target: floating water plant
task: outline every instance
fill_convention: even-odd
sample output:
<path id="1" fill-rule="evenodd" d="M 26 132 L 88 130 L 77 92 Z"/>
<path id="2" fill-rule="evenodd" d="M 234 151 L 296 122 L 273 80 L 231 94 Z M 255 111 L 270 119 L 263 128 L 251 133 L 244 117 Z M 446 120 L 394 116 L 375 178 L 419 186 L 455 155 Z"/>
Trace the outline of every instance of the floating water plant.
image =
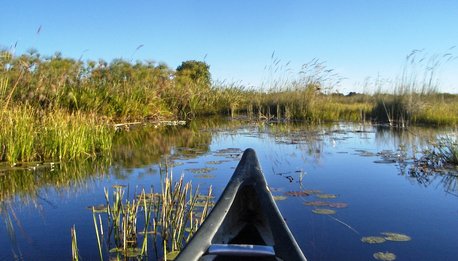
<path id="1" fill-rule="evenodd" d="M 396 259 L 396 255 L 394 253 L 388 252 L 376 252 L 378 253 L 374 253 L 373 256 L 376 260 L 389 261 L 397 260 Z"/>
<path id="2" fill-rule="evenodd" d="M 335 214 L 336 212 L 335 210 L 327 209 L 317 208 L 319 209 L 313 209 L 312 212 L 316 214 L 329 215 Z"/>
<path id="3" fill-rule="evenodd" d="M 318 194 L 316 195 L 318 198 L 325 199 L 333 199 L 337 197 L 336 195 L 332 194 Z"/>
<path id="4" fill-rule="evenodd" d="M 287 197 L 286 196 L 278 195 L 277 196 L 273 196 L 273 199 L 276 201 L 282 201 L 287 199 Z"/>
<path id="5" fill-rule="evenodd" d="M 361 240 L 363 243 L 374 244 L 378 244 L 382 243 L 386 241 L 384 237 L 374 236 L 370 236 L 366 237 L 362 237 Z"/>
<path id="6" fill-rule="evenodd" d="M 319 194 L 322 192 L 319 190 L 315 190 L 310 189 L 306 190 L 303 190 L 303 192 L 305 192 L 311 195 L 314 194 Z"/>
<path id="7" fill-rule="evenodd" d="M 381 164 L 391 164 L 396 163 L 396 160 L 392 159 L 385 159 L 381 160 L 375 160 L 374 163 Z"/>
<path id="8" fill-rule="evenodd" d="M 309 201 L 302 203 L 307 206 L 312 206 L 317 207 L 328 206 L 329 204 L 329 202 L 319 201 Z"/>
<path id="9" fill-rule="evenodd" d="M 142 249 L 134 247 L 132 248 L 125 248 L 127 249 L 119 248 L 113 248 L 108 251 L 111 253 L 122 254 L 124 257 L 129 258 L 133 258 L 137 257 L 141 255 Z"/>
<path id="10" fill-rule="evenodd" d="M 335 202 L 317 201 L 309 201 L 302 203 L 307 206 L 321 207 L 328 206 L 326 207 L 337 208 L 344 208 L 348 207 L 348 205 L 347 203 L 339 202 Z"/>
<path id="11" fill-rule="evenodd" d="M 354 150 L 358 153 L 357 155 L 364 157 L 372 157 L 376 155 L 375 153 L 363 150 Z"/>
<path id="12" fill-rule="evenodd" d="M 215 175 L 209 174 L 199 174 L 201 175 L 196 175 L 193 177 L 205 179 L 215 178 Z"/>
<path id="13" fill-rule="evenodd" d="M 164 259 L 169 260 L 175 260 L 175 259 L 178 255 L 181 252 L 179 251 L 172 251 L 166 254 L 166 258 Z"/>
<path id="14" fill-rule="evenodd" d="M 285 194 L 286 196 L 301 197 L 309 196 L 310 195 L 309 191 L 289 191 L 285 192 Z"/>
<path id="15" fill-rule="evenodd" d="M 328 206 L 334 208 L 344 208 L 348 207 L 348 203 L 340 202 L 330 202 Z"/>
<path id="16" fill-rule="evenodd" d="M 386 240 L 393 241 L 410 241 L 411 239 L 411 237 L 407 235 L 398 233 L 388 232 L 383 232 L 380 234 L 384 235 Z"/>
<path id="17" fill-rule="evenodd" d="M 206 174 L 212 171 L 216 170 L 216 168 L 211 168 L 208 167 L 204 168 L 190 168 L 185 170 L 188 171 L 194 174 Z"/>
<path id="18" fill-rule="evenodd" d="M 107 209 L 107 206 L 102 204 L 101 205 L 91 206 L 87 208 L 89 209 L 96 213 L 106 213 Z"/>
<path id="19" fill-rule="evenodd" d="M 206 164 L 213 165 L 217 165 L 221 164 L 225 162 L 228 162 L 228 160 L 220 160 L 216 161 L 210 161 L 206 162 Z"/>

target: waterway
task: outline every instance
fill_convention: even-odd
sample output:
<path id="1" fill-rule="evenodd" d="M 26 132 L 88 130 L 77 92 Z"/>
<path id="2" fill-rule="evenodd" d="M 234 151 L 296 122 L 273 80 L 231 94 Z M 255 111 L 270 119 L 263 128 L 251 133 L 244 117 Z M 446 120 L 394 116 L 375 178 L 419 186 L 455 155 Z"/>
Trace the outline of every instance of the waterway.
<path id="1" fill-rule="evenodd" d="M 92 213 L 87 207 L 105 203 L 104 188 L 111 189 L 113 185 L 126 185 L 126 197 L 152 187 L 159 190 L 160 166 L 170 165 L 174 177 L 184 176 L 185 181 L 192 181 L 193 187 L 199 186 L 204 193 L 211 185 L 216 199 L 221 194 L 246 148 L 255 149 L 270 189 L 278 200 L 277 204 L 305 255 L 310 260 L 375 260 L 373 255 L 378 252 L 389 252 L 396 255 L 396 260 L 456 260 L 458 256 L 458 193 L 456 170 L 433 172 L 415 167 L 415 160 L 430 143 L 439 137 L 456 137 L 456 129 L 411 128 L 407 130 L 398 130 L 367 124 L 343 123 L 315 126 L 300 124 L 266 124 L 230 121 L 210 122 L 191 122 L 186 126 L 171 126 L 160 129 L 145 127 L 119 133 L 110 159 L 94 162 L 54 163 L 28 168 L 0 172 L 0 260 L 71 260 L 71 244 L 70 229 L 75 224 L 81 260 L 100 260 Z M 363 236 L 384 236 L 385 231 L 409 236 L 410 241 L 388 241 L 378 244 L 362 243 Z M 334 210 L 335 214 L 325 215 L 313 213 L 318 207 Z M 318 202 L 326 202 L 327 206 L 313 207 Z M 314 192 L 305 194 L 300 191 Z"/>

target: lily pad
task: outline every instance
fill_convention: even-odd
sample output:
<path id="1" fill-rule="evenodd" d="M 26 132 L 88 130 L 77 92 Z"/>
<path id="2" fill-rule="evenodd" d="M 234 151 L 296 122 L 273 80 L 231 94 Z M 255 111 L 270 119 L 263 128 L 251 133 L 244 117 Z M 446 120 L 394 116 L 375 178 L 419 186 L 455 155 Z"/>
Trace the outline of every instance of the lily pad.
<path id="1" fill-rule="evenodd" d="M 319 194 L 322 192 L 319 190 L 314 190 L 308 189 L 310 190 L 303 190 L 303 192 L 305 192 L 309 194 Z"/>
<path id="2" fill-rule="evenodd" d="M 277 195 L 279 196 L 273 196 L 273 199 L 276 201 L 280 201 L 285 200 L 288 198 L 285 196 Z"/>
<path id="3" fill-rule="evenodd" d="M 384 235 L 386 240 L 393 241 L 410 241 L 411 239 L 411 237 L 407 235 L 398 233 L 387 232 L 383 232 L 382 235 Z"/>
<path id="4" fill-rule="evenodd" d="M 392 159 L 385 159 L 381 160 L 375 160 L 374 163 L 383 164 L 389 164 L 396 163 L 396 161 Z"/>
<path id="5" fill-rule="evenodd" d="M 217 165 L 221 164 L 225 162 L 228 162 L 228 160 L 219 160 L 215 161 L 210 161 L 206 162 L 206 164 L 213 165 Z"/>
<path id="6" fill-rule="evenodd" d="M 186 232 L 190 233 L 193 229 L 190 227 L 186 227 L 185 229 L 185 233 Z"/>
<path id="7" fill-rule="evenodd" d="M 335 214 L 336 212 L 335 210 L 327 209 L 313 209 L 312 212 L 316 214 L 329 215 Z"/>
<path id="8" fill-rule="evenodd" d="M 181 252 L 179 251 L 172 251 L 168 253 L 167 252 L 166 259 L 167 260 L 175 260 L 175 259 L 178 255 Z"/>
<path id="9" fill-rule="evenodd" d="M 323 207 L 325 206 L 333 208 L 345 208 L 349 205 L 347 203 L 339 202 L 335 202 L 317 201 L 310 201 L 302 203 L 307 206 Z"/>
<path id="10" fill-rule="evenodd" d="M 334 194 L 318 194 L 316 195 L 318 198 L 327 199 L 332 199 L 338 197 Z"/>
<path id="11" fill-rule="evenodd" d="M 371 157 L 376 155 L 375 153 L 363 150 L 355 150 L 358 154 L 359 156 L 366 157 Z"/>
<path id="12" fill-rule="evenodd" d="M 209 195 L 204 195 L 200 194 L 196 196 L 197 198 L 197 200 L 201 200 L 201 201 L 209 199 L 213 199 L 216 198 L 212 195 L 208 196 Z"/>
<path id="13" fill-rule="evenodd" d="M 184 165 L 184 162 L 179 162 L 176 161 L 168 163 L 168 166 L 171 167 L 175 167 Z"/>
<path id="14" fill-rule="evenodd" d="M 384 237 L 373 236 L 370 236 L 366 237 L 362 237 L 361 240 L 362 242 L 370 244 L 378 244 L 382 243 L 386 241 Z"/>
<path id="15" fill-rule="evenodd" d="M 111 253 L 120 253 L 125 257 L 137 257 L 141 255 L 141 249 L 137 248 L 126 248 L 125 250 L 121 247 L 117 248 L 113 248 L 108 251 Z"/>
<path id="16" fill-rule="evenodd" d="M 185 170 L 191 172 L 194 174 L 206 174 L 212 171 L 216 170 L 216 168 L 190 168 Z"/>
<path id="17" fill-rule="evenodd" d="M 348 203 L 340 202 L 330 202 L 328 206 L 334 208 L 344 208 L 348 207 Z"/>
<path id="18" fill-rule="evenodd" d="M 394 253 L 388 252 L 376 252 L 378 253 L 374 253 L 373 256 L 376 260 L 388 261 L 392 261 L 396 259 L 396 255 Z"/>
<path id="19" fill-rule="evenodd" d="M 208 203 L 206 201 L 196 201 L 195 205 L 193 206 L 198 207 L 206 207 L 204 206 Z M 216 204 L 213 202 L 209 201 L 208 204 L 208 207 L 212 207 Z"/>
<path id="20" fill-rule="evenodd" d="M 311 194 L 307 191 L 289 191 L 284 193 L 286 194 L 284 195 L 296 197 L 308 196 Z"/>
<path id="21" fill-rule="evenodd" d="M 105 205 L 99 205 L 95 206 L 91 206 L 87 208 L 94 211 L 94 213 L 102 213 L 107 211 L 107 206 Z"/>
<path id="22" fill-rule="evenodd" d="M 215 178 L 215 175 L 209 174 L 199 174 L 201 175 L 197 175 L 194 177 L 199 178 L 207 179 L 211 178 Z"/>
<path id="23" fill-rule="evenodd" d="M 147 203 L 155 203 L 159 202 L 160 198 L 161 198 L 161 194 L 157 193 L 147 193 L 143 194 L 143 193 L 136 196 L 137 200 L 142 201 L 142 200 L 146 200 Z"/>
<path id="24" fill-rule="evenodd" d="M 322 206 L 329 206 L 329 202 L 319 201 L 310 201 L 302 203 L 307 206 L 313 206 L 317 207 Z"/>

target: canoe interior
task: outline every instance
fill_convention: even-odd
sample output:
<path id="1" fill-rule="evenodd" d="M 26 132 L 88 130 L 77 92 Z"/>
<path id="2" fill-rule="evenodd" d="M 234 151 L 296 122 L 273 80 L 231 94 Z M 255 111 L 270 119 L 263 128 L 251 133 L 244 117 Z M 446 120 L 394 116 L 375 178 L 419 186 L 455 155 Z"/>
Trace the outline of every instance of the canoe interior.
<path id="1" fill-rule="evenodd" d="M 255 151 L 251 149 L 246 149 L 232 177 L 215 206 L 202 225 L 187 245 L 180 253 L 176 260 L 253 260 L 306 260 L 306 259 L 286 224 L 273 199 L 261 170 Z M 221 244 L 233 244 L 269 246 L 271 250 L 270 255 L 256 256 L 252 253 L 247 257 L 244 253 L 235 251 L 217 255 L 209 253 L 209 247 Z"/>
<path id="2" fill-rule="evenodd" d="M 234 244 L 261 245 L 274 245 L 272 231 L 270 230 L 268 220 L 260 211 L 262 208 L 261 203 L 253 185 L 245 185 L 238 193 L 225 219 L 213 239 L 211 243 Z M 248 257 L 233 255 L 224 256 L 204 255 L 200 260 L 278 260 L 283 260 L 277 257 L 258 257 L 248 256 Z"/>
<path id="3" fill-rule="evenodd" d="M 260 211 L 262 207 L 253 185 L 249 185 L 242 187 L 235 199 L 222 224 L 212 240 L 212 243 L 244 244 L 263 245 L 274 245 L 273 237 L 266 218 Z"/>

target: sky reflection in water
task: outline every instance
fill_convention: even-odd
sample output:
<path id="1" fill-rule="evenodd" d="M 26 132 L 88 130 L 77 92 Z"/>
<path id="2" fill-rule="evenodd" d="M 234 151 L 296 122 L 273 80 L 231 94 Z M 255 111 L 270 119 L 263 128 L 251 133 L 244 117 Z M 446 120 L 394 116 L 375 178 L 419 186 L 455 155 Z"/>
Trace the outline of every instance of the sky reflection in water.
<path id="1" fill-rule="evenodd" d="M 1 177 L 2 191 L 0 238 L 0 259 L 14 259 L 15 255 L 26 260 L 37 259 L 71 259 L 70 227 L 75 223 L 78 233 L 80 254 L 84 260 L 98 259 L 97 243 L 92 221 L 92 215 L 86 206 L 104 204 L 103 188 L 118 184 L 128 185 L 130 195 L 152 185 L 157 189 L 159 174 L 158 162 L 174 162 L 173 173 L 176 178 L 183 174 L 186 180 L 193 180 L 193 185 L 200 185 L 202 192 L 213 184 L 215 196 L 219 196 L 233 172 L 244 149 L 250 147 L 255 149 L 273 195 L 283 196 L 288 192 L 307 190 L 318 190 L 324 193 L 337 195 L 336 199 L 321 199 L 313 195 L 305 197 L 290 197 L 277 203 L 282 213 L 306 256 L 311 260 L 371 260 L 374 253 L 387 251 L 395 253 L 398 260 L 454 260 L 458 254 L 456 243 L 458 239 L 458 200 L 456 188 L 450 187 L 456 185 L 457 176 L 443 176 L 429 177 L 427 182 L 409 176 L 405 170 L 413 160 L 406 159 L 404 168 L 400 163 L 383 163 L 383 155 L 398 156 L 400 144 L 410 155 L 414 148 L 422 148 L 439 133 L 435 130 L 415 129 L 408 132 L 394 132 L 388 129 L 348 124 L 338 124 L 325 127 L 291 126 L 267 126 L 249 125 L 233 127 L 224 125 L 208 127 L 196 125 L 184 130 L 172 129 L 162 134 L 143 132 L 127 134 L 119 139 L 120 146 L 114 151 L 113 162 L 84 168 L 80 165 L 67 169 L 65 173 L 81 172 L 74 178 L 47 178 L 45 182 L 40 176 L 53 175 L 46 169 L 38 176 L 30 175 L 29 179 L 34 180 L 34 186 L 18 186 L 15 190 L 7 189 L 20 179 Z M 379 236 L 383 232 L 396 232 L 409 235 L 413 240 L 406 242 L 388 242 L 370 245 L 360 242 L 363 236 Z M 312 206 L 305 206 L 303 202 L 316 200 L 347 203 L 349 207 L 333 209 L 337 212 L 331 216 L 314 214 Z M 13 231 L 7 231 L 11 223 Z"/>

